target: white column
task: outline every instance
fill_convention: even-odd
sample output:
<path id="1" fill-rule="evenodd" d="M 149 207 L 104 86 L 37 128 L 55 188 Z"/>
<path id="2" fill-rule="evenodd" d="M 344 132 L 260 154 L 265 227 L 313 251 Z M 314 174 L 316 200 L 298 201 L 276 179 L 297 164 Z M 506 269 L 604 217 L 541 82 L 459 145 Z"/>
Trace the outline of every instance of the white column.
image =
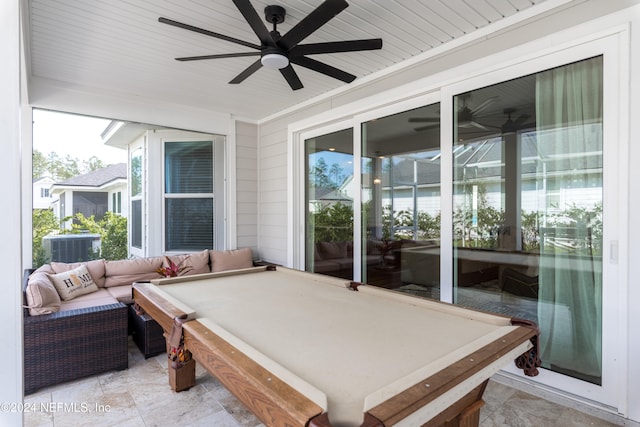
<path id="1" fill-rule="evenodd" d="M 4 351 L 3 360 L 0 366 L 0 376 L 3 380 L 3 385 L 0 389 L 0 401 L 3 405 L 0 415 L 0 425 L 22 425 L 22 415 L 19 411 L 13 412 L 5 410 L 5 404 L 17 404 L 22 402 L 23 387 L 22 376 L 22 349 L 21 278 L 22 274 L 21 215 L 21 151 L 20 128 L 20 75 L 19 0 L 2 0 L 0 4 L 0 79 L 0 145 L 3 161 L 0 170 L 0 179 L 4 184 L 2 201 L 4 206 L 0 211 L 0 224 L 2 224 L 2 245 L 0 245 L 0 255 L 6 276 L 0 283 L 0 325 L 0 340 L 3 344 Z"/>

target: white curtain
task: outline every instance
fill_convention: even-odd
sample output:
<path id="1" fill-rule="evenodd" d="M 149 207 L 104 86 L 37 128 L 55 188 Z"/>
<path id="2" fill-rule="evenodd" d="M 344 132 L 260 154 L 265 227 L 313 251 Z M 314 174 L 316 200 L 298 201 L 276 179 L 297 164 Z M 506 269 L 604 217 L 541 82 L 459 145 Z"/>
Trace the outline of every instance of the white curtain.
<path id="1" fill-rule="evenodd" d="M 545 207 L 540 211 L 541 243 L 538 314 L 540 330 L 540 349 L 543 366 L 600 384 L 602 367 L 602 264 L 599 240 L 601 236 L 601 222 L 595 217 L 602 200 L 602 57 L 597 57 L 537 74 L 536 89 L 536 105 L 537 141 L 544 172 L 538 179 L 546 181 L 541 187 L 547 190 Z M 559 218 L 559 212 L 572 208 L 583 215 L 570 218 Z M 584 200 L 591 197 L 599 191 L 599 200 Z M 550 189 L 556 192 L 553 198 L 548 197 Z"/>

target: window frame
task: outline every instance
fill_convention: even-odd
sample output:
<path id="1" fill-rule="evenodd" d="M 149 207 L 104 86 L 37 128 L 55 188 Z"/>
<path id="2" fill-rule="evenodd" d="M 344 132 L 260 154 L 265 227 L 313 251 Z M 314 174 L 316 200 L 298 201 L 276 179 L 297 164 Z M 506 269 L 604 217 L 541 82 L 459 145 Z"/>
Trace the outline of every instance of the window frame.
<path id="1" fill-rule="evenodd" d="M 225 221 L 225 204 L 227 203 L 225 195 L 225 183 L 226 179 L 225 164 L 225 137 L 218 135 L 199 134 L 191 136 L 184 133 L 176 132 L 160 136 L 161 154 L 161 181 L 159 190 L 160 194 L 161 218 L 160 226 L 161 232 L 161 249 L 164 254 L 176 254 L 194 251 L 187 248 L 182 249 L 174 248 L 170 250 L 167 247 L 167 235 L 168 231 L 166 225 L 167 217 L 166 200 L 171 199 L 194 199 L 213 200 L 213 233 L 211 237 L 212 247 L 206 249 L 222 249 L 226 238 Z M 166 193 L 166 143 L 188 143 L 190 142 L 210 142 L 212 146 L 212 192 L 206 193 Z"/>

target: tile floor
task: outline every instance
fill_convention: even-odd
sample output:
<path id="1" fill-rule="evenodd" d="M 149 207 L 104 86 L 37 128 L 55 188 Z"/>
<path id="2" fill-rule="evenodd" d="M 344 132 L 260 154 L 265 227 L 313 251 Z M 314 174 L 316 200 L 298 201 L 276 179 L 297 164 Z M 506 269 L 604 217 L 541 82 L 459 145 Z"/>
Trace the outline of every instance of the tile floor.
<path id="1" fill-rule="evenodd" d="M 180 393 L 173 393 L 168 384 L 166 355 L 161 355 L 145 360 L 130 339 L 129 352 L 129 370 L 108 373 L 41 390 L 24 398 L 29 410 L 25 411 L 24 422 L 25 427 L 48 426 L 61 427 L 89 426 L 93 427 L 112 426 L 150 427 L 155 426 L 178 426 L 253 427 L 263 425 L 214 378 L 200 367 L 196 370 L 197 385 L 188 391 Z M 485 404 L 481 413 L 481 427 L 494 427 L 498 426 L 523 427 L 569 426 L 573 427 L 592 426 L 600 427 L 617 425 L 578 411 L 533 396 L 491 380 L 485 395 Z"/>

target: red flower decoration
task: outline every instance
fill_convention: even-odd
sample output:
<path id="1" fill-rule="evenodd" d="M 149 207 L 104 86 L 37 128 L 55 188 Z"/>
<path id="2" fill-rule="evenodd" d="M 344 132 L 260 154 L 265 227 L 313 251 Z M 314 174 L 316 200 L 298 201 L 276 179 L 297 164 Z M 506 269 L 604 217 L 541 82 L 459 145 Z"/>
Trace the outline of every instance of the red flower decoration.
<path id="1" fill-rule="evenodd" d="M 183 273 L 190 271 L 192 267 L 188 265 L 182 265 L 186 260 L 187 262 L 188 256 L 182 261 L 178 264 L 174 263 L 167 255 L 165 258 L 167 265 L 160 268 L 155 271 L 165 277 L 176 277 Z"/>

